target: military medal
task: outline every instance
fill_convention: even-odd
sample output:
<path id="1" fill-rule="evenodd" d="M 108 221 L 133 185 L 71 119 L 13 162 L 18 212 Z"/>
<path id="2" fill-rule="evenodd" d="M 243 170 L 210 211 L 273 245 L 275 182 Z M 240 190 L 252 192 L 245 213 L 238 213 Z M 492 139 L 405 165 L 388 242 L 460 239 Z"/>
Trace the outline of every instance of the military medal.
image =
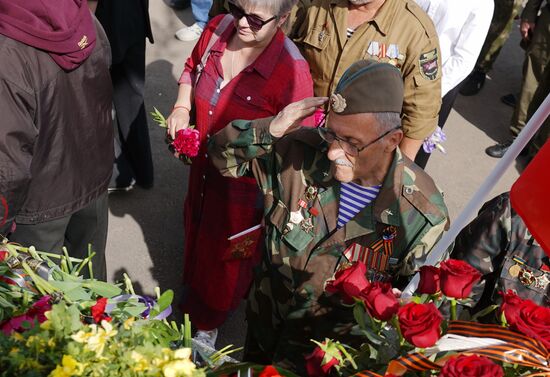
<path id="1" fill-rule="evenodd" d="M 516 264 L 514 265 L 512 265 L 508 270 L 509 275 L 515 278 L 516 277 L 518 277 L 521 270 L 521 269 L 520 265 Z"/>
<path id="2" fill-rule="evenodd" d="M 306 218 L 301 222 L 301 228 L 304 232 L 308 233 L 312 231 L 314 227 L 314 226 L 312 222 L 312 218 L 310 217 Z"/>
<path id="3" fill-rule="evenodd" d="M 518 279 L 522 285 L 526 286 L 530 286 L 535 281 L 535 277 L 533 273 L 525 268 L 521 268 L 520 272 L 519 273 Z"/>
<path id="4" fill-rule="evenodd" d="M 319 213 L 317 209 L 313 207 L 311 207 L 308 211 L 311 215 L 317 217 Z"/>
<path id="5" fill-rule="evenodd" d="M 302 211 L 295 211 L 290 213 L 290 222 L 294 224 L 300 224 L 303 220 L 304 218 L 301 212 Z"/>
<path id="6" fill-rule="evenodd" d="M 322 43 L 326 36 L 326 32 L 324 28 L 323 31 L 322 29 L 318 36 L 318 40 L 321 44 Z"/>
<path id="7" fill-rule="evenodd" d="M 371 41 L 367 50 L 367 53 L 372 56 L 378 56 L 379 54 L 379 43 L 375 41 Z"/>
<path id="8" fill-rule="evenodd" d="M 302 199 L 301 198 L 298 202 L 299 207 L 306 209 L 307 207 L 307 202 Z"/>
<path id="9" fill-rule="evenodd" d="M 318 191 L 317 187 L 313 186 L 309 185 L 311 186 L 307 186 L 306 190 L 304 195 L 307 201 L 313 201 L 317 197 Z"/>

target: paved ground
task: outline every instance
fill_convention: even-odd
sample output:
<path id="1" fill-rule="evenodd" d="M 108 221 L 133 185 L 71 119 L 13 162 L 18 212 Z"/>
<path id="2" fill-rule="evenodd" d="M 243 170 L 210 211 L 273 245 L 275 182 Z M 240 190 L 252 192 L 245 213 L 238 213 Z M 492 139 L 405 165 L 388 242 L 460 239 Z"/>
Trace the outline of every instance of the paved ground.
<path id="1" fill-rule="evenodd" d="M 116 279 L 126 272 L 134 279 L 137 289 L 145 293 L 152 294 L 154 287 L 159 285 L 162 290 L 173 289 L 178 298 L 181 294 L 182 248 L 183 241 L 182 204 L 186 193 L 187 169 L 182 163 L 171 157 L 164 143 L 164 132 L 150 121 L 150 127 L 155 164 L 155 187 L 150 190 L 136 189 L 126 194 L 110 194 L 110 223 L 107 253 L 110 279 Z M 455 218 L 497 162 L 483 153 L 486 147 L 507 138 L 507 129 L 512 109 L 502 104 L 499 99 L 501 95 L 519 91 L 523 54 L 519 46 L 519 33 L 515 32 L 504 48 L 482 92 L 474 97 L 459 97 L 445 127 L 448 136 L 447 155 L 437 154 L 432 157 L 426 169 L 444 191 L 451 217 Z M 147 67 L 146 104 L 148 110 L 155 106 L 168 115 L 176 96 L 177 88 L 176 81 L 194 44 L 176 41 L 172 34 L 185 23 L 189 25 L 193 22 L 190 10 L 174 11 L 161 0 L 151 0 L 150 8 L 155 44 L 147 47 Z M 242 345 L 245 326 L 241 307 L 221 330 L 218 346 L 229 344 Z M 502 178 L 493 191 L 494 195 L 508 190 L 518 175 L 518 168 L 514 165 Z"/>

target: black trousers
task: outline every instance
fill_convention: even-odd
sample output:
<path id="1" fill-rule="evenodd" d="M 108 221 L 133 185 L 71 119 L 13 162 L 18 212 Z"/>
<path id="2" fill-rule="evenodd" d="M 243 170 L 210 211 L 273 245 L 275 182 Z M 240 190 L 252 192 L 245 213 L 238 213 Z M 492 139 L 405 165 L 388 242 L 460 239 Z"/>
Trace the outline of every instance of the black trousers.
<path id="1" fill-rule="evenodd" d="M 447 93 L 442 99 L 442 103 L 439 114 L 438 122 L 438 126 L 443 129 L 458 94 L 461 85 L 459 84 Z M 427 153 L 421 148 L 417 154 L 414 162 L 423 169 L 424 169 L 427 164 L 428 160 L 432 153 Z M 437 154 L 438 152 L 433 151 Z"/>
<path id="2" fill-rule="evenodd" d="M 153 164 L 150 140 L 143 95 L 145 79 L 145 38 L 127 49 L 121 61 L 114 64 L 111 69 L 111 75 L 113 86 L 114 107 L 116 112 L 115 121 L 115 162 L 110 186 L 123 187 L 128 186 L 133 178 L 142 187 L 149 188 L 153 186 L 154 182 Z"/>
<path id="3" fill-rule="evenodd" d="M 108 203 L 107 192 L 85 207 L 74 213 L 55 220 L 36 224 L 17 224 L 15 232 L 10 235 L 10 241 L 19 243 L 26 246 L 35 246 L 37 250 L 54 253 L 62 254 L 62 246 L 66 246 L 70 256 L 82 259 L 88 257 L 88 244 L 96 254 L 92 260 L 94 279 L 106 280 L 106 269 L 105 250 L 107 237 L 108 219 Z M 88 277 L 88 270 L 82 269 L 83 274 Z"/>

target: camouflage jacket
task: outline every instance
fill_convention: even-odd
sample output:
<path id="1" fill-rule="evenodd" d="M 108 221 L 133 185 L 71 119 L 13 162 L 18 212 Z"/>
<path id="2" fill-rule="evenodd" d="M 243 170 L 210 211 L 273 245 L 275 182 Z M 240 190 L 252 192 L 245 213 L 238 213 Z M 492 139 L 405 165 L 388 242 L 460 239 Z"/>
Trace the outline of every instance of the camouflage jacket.
<path id="1" fill-rule="evenodd" d="M 541 305 L 549 306 L 548 296 L 550 277 L 550 262 L 544 251 L 533 238 L 523 221 L 510 205 L 509 194 L 505 193 L 492 199 L 483 206 L 479 214 L 457 237 L 451 257 L 464 260 L 479 270 L 483 275 L 483 281 L 473 289 L 472 297 L 475 304 L 474 311 L 480 310 L 487 306 L 501 301 L 498 292 L 510 289 L 515 290 L 520 297 L 531 299 Z"/>
<path id="2" fill-rule="evenodd" d="M 303 356 L 315 346 L 309 339 L 322 340 L 329 337 L 357 345 L 358 340 L 349 333 L 354 322 L 352 311 L 340 303 L 340 299 L 324 292 L 325 282 L 332 277 L 339 264 L 346 261 L 343 251 L 354 244 L 369 246 L 380 240 L 384 230 L 391 226 L 396 228 L 388 274 L 391 278 L 408 276 L 419 267 L 448 224 L 447 210 L 441 194 L 429 176 L 397 150 L 393 162 L 375 202 L 365 208 L 342 228 L 336 230 L 340 192 L 340 184 L 330 174 L 330 163 L 326 154 L 328 146 L 321 138 L 316 129 L 300 129 L 280 139 L 274 138 L 269 132 L 270 118 L 253 121 L 235 121 L 219 132 L 210 141 L 210 154 L 213 162 L 223 175 L 235 177 L 253 174 L 265 196 L 265 250 L 262 263 L 256 272 L 247 310 L 249 333 L 258 343 L 265 356 L 285 367 L 301 371 L 304 363 Z"/>

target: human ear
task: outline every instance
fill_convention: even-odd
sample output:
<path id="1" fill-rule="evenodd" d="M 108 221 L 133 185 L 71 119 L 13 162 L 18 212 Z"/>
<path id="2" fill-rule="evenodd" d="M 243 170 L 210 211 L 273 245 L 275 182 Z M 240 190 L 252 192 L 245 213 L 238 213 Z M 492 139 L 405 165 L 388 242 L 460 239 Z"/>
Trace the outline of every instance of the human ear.
<path id="1" fill-rule="evenodd" d="M 278 18 L 277 23 L 277 27 L 279 27 L 279 28 L 283 26 L 287 20 L 289 16 L 289 13 L 286 13 Z"/>
<path id="2" fill-rule="evenodd" d="M 400 128 L 394 132 L 391 133 L 387 139 L 387 142 L 385 151 L 388 152 L 393 152 L 395 149 L 401 142 L 403 138 L 403 132 Z"/>

